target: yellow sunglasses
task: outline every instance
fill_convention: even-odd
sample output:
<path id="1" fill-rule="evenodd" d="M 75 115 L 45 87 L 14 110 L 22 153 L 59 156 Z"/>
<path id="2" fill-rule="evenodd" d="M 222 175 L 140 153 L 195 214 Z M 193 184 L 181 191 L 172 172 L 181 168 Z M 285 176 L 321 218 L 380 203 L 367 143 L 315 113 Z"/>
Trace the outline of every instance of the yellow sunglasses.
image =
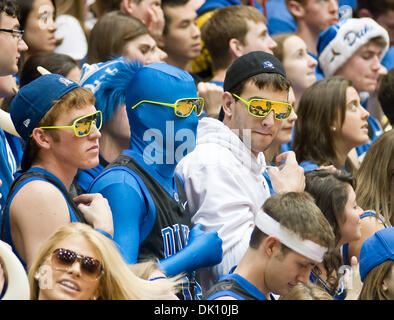
<path id="1" fill-rule="evenodd" d="M 283 102 L 275 101 L 267 99 L 260 98 L 260 99 L 255 98 L 247 101 L 237 95 L 233 93 L 234 96 L 247 105 L 249 114 L 256 117 L 265 118 L 273 109 L 275 119 L 280 120 L 285 120 L 289 118 L 292 112 L 293 108 L 291 104 Z"/>
<path id="2" fill-rule="evenodd" d="M 76 137 L 84 137 L 90 134 L 94 124 L 96 126 L 98 130 L 100 130 L 102 125 L 102 115 L 101 111 L 97 111 L 93 113 L 86 115 L 76 119 L 71 126 L 50 126 L 40 127 L 38 128 L 45 129 L 71 129 L 73 130 Z"/>
<path id="3" fill-rule="evenodd" d="M 165 103 L 153 101 L 143 100 L 134 105 L 132 108 L 133 109 L 135 108 L 142 103 L 149 103 L 167 106 L 172 107 L 174 110 L 175 115 L 179 117 L 188 117 L 192 112 L 194 108 L 195 111 L 197 116 L 200 116 L 203 110 L 204 104 L 204 99 L 200 97 L 196 97 L 198 98 L 184 98 L 176 100 L 176 102 L 172 104 L 170 103 Z"/>

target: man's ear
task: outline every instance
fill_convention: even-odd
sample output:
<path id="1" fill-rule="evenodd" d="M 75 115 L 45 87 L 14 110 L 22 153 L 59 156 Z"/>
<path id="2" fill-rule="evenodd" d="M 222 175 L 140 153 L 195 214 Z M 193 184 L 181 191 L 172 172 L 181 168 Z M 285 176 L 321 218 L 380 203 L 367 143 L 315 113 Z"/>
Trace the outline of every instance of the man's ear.
<path id="1" fill-rule="evenodd" d="M 287 8 L 291 15 L 298 19 L 303 17 L 305 13 L 305 12 L 304 8 L 300 2 L 292 0 L 289 0 L 287 4 Z"/>
<path id="2" fill-rule="evenodd" d="M 135 2 L 132 0 L 121 0 L 120 7 L 121 10 L 130 15 L 133 15 L 134 8 L 135 6 Z"/>
<path id="3" fill-rule="evenodd" d="M 235 59 L 243 55 L 243 47 L 239 40 L 234 38 L 233 38 L 229 40 L 229 48 L 231 56 Z"/>
<path id="4" fill-rule="evenodd" d="M 281 244 L 278 238 L 277 238 L 273 236 L 268 236 L 262 243 L 262 250 L 265 252 L 263 253 L 269 257 L 272 257 L 276 255 L 281 249 Z"/>
<path id="5" fill-rule="evenodd" d="M 222 104 L 223 110 L 225 114 L 228 118 L 231 118 L 234 113 L 235 103 L 235 101 L 231 93 L 227 91 L 224 91 L 222 95 Z"/>
<path id="6" fill-rule="evenodd" d="M 40 148 L 46 149 L 50 149 L 52 140 L 47 133 L 46 133 L 44 129 L 38 128 L 34 128 L 32 134 L 32 136 L 36 143 Z"/>

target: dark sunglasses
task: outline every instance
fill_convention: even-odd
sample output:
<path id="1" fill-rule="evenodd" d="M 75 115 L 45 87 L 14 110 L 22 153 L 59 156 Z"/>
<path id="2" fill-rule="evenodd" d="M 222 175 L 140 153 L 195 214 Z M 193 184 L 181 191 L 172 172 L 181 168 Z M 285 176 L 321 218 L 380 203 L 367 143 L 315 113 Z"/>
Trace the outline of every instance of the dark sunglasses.
<path id="1" fill-rule="evenodd" d="M 58 270 L 69 270 L 77 260 L 80 263 L 81 275 L 90 280 L 95 280 L 99 278 L 102 274 L 104 270 L 102 266 L 101 262 L 94 258 L 82 255 L 75 252 L 71 250 L 62 248 L 57 248 L 59 249 L 54 250 L 51 258 L 52 266 Z"/>

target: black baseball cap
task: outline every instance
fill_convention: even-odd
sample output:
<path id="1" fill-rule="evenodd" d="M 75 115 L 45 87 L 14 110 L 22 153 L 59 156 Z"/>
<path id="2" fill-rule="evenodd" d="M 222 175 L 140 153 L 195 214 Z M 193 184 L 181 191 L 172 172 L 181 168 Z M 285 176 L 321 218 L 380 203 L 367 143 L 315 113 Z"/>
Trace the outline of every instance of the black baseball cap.
<path id="1" fill-rule="evenodd" d="M 237 85 L 243 81 L 252 77 L 259 74 L 266 73 L 270 73 L 282 75 L 286 79 L 286 73 L 282 64 L 275 56 L 269 53 L 261 51 L 254 51 L 246 54 L 236 59 L 228 69 L 226 74 L 223 87 L 224 91 L 231 91 Z M 219 116 L 219 120 L 223 121 L 224 115 L 223 107 L 221 108 Z"/>
<path id="2" fill-rule="evenodd" d="M 276 57 L 269 53 L 261 51 L 253 51 L 241 56 L 234 61 L 227 71 L 224 82 L 224 91 L 231 91 L 235 86 L 241 82 L 258 74 L 267 73 L 272 73 L 279 74 L 286 78 L 286 73 L 282 64 Z"/>

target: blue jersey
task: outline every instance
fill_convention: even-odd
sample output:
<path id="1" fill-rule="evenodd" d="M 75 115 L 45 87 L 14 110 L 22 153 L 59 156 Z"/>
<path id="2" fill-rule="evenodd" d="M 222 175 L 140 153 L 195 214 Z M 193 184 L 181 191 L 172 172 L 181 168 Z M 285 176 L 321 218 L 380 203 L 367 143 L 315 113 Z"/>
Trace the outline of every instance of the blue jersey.
<path id="1" fill-rule="evenodd" d="M 127 263 L 135 263 L 139 261 L 155 258 L 161 260 L 171 257 L 183 249 L 187 245 L 191 226 L 191 221 L 185 193 L 181 182 L 177 178 L 177 194 L 174 200 L 158 182 L 143 169 L 136 160 L 130 156 L 134 154 L 129 150 L 124 150 L 121 156 L 116 160 L 95 179 L 91 187 L 91 192 L 99 192 L 107 198 L 112 210 L 114 223 L 114 240 L 119 244 L 120 250 Z M 186 274 L 188 285 L 184 286 L 180 298 L 188 300 L 198 298 L 201 289 L 195 279 L 195 272 Z"/>
<path id="2" fill-rule="evenodd" d="M 220 277 L 219 281 L 208 290 L 204 296 L 204 300 L 213 300 L 222 297 L 226 296 L 230 296 L 238 300 L 267 300 L 264 294 L 255 286 L 250 282 L 243 277 L 238 274 L 231 273 L 234 271 L 235 267 L 233 267 L 229 274 L 223 275 Z"/>
<path id="3" fill-rule="evenodd" d="M 156 216 L 156 209 L 152 198 L 144 183 L 136 173 L 124 166 L 118 166 L 104 170 L 92 183 L 89 190 L 90 193 L 100 193 L 107 198 L 113 214 L 114 230 L 114 241 L 118 244 L 123 257 L 128 264 L 138 263 L 139 244 L 143 241 L 152 230 Z M 132 157 L 138 156 L 129 150 L 123 150 L 122 155 Z"/>
<path id="4" fill-rule="evenodd" d="M 6 138 L 4 131 L 0 127 L 0 168 L 1 172 L 0 179 L 2 180 L 2 184 L 0 187 L 0 189 L 2 196 L 0 199 L 1 208 L 3 208 L 8 194 L 9 188 L 11 184 L 14 179 L 13 174 L 16 172 L 17 166 L 12 150 Z"/>
<path id="5" fill-rule="evenodd" d="M 26 179 L 21 182 L 10 195 L 10 198 L 8 204 L 4 209 L 3 213 L 4 215 L 4 231 L 5 231 L 3 240 L 9 244 L 12 248 L 14 252 L 20 260 L 26 269 L 26 265 L 24 261 L 19 255 L 16 248 L 12 238 L 9 211 L 13 199 L 18 191 L 26 184 L 34 180 L 42 180 L 52 183 L 47 180 L 41 177 L 37 176 L 33 176 Z M 36 167 L 32 167 L 26 172 L 39 172 L 48 175 L 55 180 L 61 185 L 65 188 L 62 182 L 55 176 L 49 172 L 41 168 Z M 77 222 L 79 221 L 74 211 L 68 202 L 66 198 L 65 199 L 69 208 L 70 222 Z M 3 227 L 0 222 L 0 231 Z M 22 174 L 21 172 L 18 172 L 17 175 L 18 176 Z"/>

